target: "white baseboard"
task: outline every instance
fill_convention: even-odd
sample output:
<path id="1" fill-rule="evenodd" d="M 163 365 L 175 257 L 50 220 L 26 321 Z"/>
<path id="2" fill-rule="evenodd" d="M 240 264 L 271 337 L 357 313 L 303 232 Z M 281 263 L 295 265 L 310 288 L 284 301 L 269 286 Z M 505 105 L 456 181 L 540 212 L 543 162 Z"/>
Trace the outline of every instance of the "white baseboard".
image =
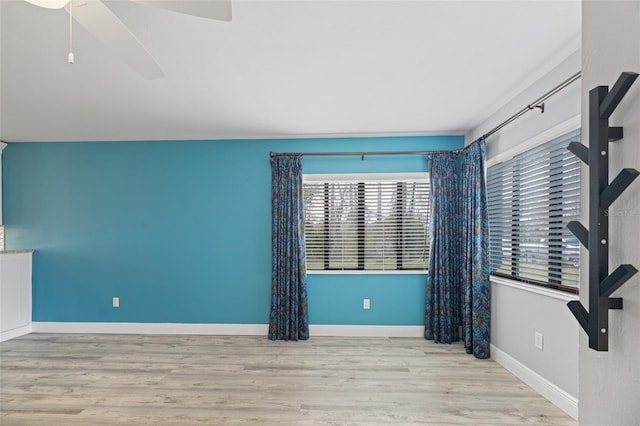
<path id="1" fill-rule="evenodd" d="M 502 351 L 493 345 L 490 345 L 491 358 L 517 377 L 574 419 L 578 420 L 578 399 L 568 393 L 506 353 Z"/>
<path id="2" fill-rule="evenodd" d="M 30 322 L 29 324 L 9 330 L 4 331 L 0 333 L 0 342 L 2 342 L 31 333 L 32 331 L 32 325 Z"/>
<path id="3" fill-rule="evenodd" d="M 90 334 L 94 333 L 99 334 L 182 334 L 205 335 L 267 335 L 268 331 L 268 324 L 202 324 L 180 323 L 131 323 L 97 322 L 32 322 L 32 328 L 33 332 L 44 333 L 85 333 Z"/>
<path id="4" fill-rule="evenodd" d="M 183 334 L 206 335 L 268 335 L 268 324 L 197 324 L 175 323 L 116 323 L 94 322 L 32 322 L 32 332 L 49 333 L 80 333 L 125 334 Z M 366 325 L 310 325 L 310 337 L 319 337 L 423 337 L 424 326 L 388 326 Z"/>
<path id="5" fill-rule="evenodd" d="M 318 337 L 386 337 L 424 337 L 424 326 L 391 326 L 369 325 L 310 325 L 309 329 L 311 337 L 317 336 Z"/>

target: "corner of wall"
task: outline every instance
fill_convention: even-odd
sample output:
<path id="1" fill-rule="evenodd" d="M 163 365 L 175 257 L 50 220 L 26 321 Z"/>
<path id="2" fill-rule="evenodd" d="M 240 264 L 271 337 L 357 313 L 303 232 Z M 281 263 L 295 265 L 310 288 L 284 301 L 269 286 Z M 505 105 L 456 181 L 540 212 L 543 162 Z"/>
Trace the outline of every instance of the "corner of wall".
<path id="1" fill-rule="evenodd" d="M 623 297 L 624 309 L 609 312 L 609 352 L 600 352 L 590 349 L 584 332 L 580 331 L 579 366 L 580 388 L 579 416 L 581 425 L 637 425 L 640 420 L 640 397 L 638 391 L 640 372 L 637 363 L 640 358 L 640 327 L 640 275 L 635 275 L 621 288 L 615 292 L 614 297 Z M 583 69 L 583 137 L 586 146 L 589 139 L 588 110 L 588 92 L 599 85 L 612 87 L 621 72 L 628 71 L 640 72 L 640 1 L 583 1 L 582 5 L 583 31 L 582 65 Z M 640 215 L 640 182 L 636 180 L 610 207 L 609 234 L 609 272 L 619 264 L 630 264 L 640 268 L 640 247 L 638 219 Z M 611 179 L 620 169 L 628 167 L 640 169 L 640 81 L 636 80 L 612 116 L 610 122 L 614 126 L 623 126 L 624 138 L 610 145 L 609 165 Z M 587 275 L 581 277 L 581 298 L 585 307 L 589 288 Z M 587 200 L 589 184 L 585 177 L 582 187 L 582 198 Z M 582 222 L 588 222 L 584 208 Z"/>
<path id="2" fill-rule="evenodd" d="M 580 113 L 580 82 L 575 82 L 547 101 L 544 114 L 539 114 L 536 110 L 522 116 L 516 121 L 506 126 L 488 139 L 488 158 L 518 143 L 531 138 L 545 130 Z M 465 134 L 465 144 L 469 144 L 530 104 L 542 95 L 574 74 L 581 69 L 581 48 L 572 44 L 562 59 L 555 58 L 554 67 L 547 67 L 548 72 L 542 75 L 519 93 L 512 93 L 508 101 L 495 110 Z"/>
<path id="3" fill-rule="evenodd" d="M 0 140 L 0 225 L 4 224 L 3 223 L 2 204 L 2 153 L 4 149 L 8 145 L 4 142 Z"/>
<path id="4" fill-rule="evenodd" d="M 579 391 L 578 374 L 578 328 L 565 305 L 566 301 L 527 290 L 518 285 L 512 286 L 492 283 L 492 342 L 498 355 L 496 360 L 573 417 L 577 417 L 577 396 Z M 487 143 L 487 160 L 506 155 L 532 141 L 570 124 L 574 126 L 571 130 L 579 127 L 580 104 L 581 100 L 580 84 L 577 80 L 547 100 L 544 114 L 535 111 L 525 114 L 488 138 Z M 565 58 L 556 58 L 556 65 L 524 89 L 465 135 L 465 144 L 470 143 L 495 127 L 576 73 L 581 70 L 581 51 L 574 49 L 565 51 Z M 544 333 L 545 351 L 539 351 L 533 344 L 535 331 Z"/>

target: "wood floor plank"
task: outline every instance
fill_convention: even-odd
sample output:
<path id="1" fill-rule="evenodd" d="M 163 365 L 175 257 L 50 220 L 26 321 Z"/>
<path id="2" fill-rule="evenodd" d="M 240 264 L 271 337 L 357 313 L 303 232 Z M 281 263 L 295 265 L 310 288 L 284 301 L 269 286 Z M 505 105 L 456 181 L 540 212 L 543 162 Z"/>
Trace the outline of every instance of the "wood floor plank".
<path id="1" fill-rule="evenodd" d="M 422 339 L 400 338 L 314 338 L 304 342 L 272 342 L 264 337 L 234 336 L 32 334 L 0 344 L 0 421 L 1 425 L 178 425 L 182 424 L 365 425 L 389 424 L 404 425 L 517 425 L 521 424 L 576 425 L 574 421 L 492 360 L 478 360 L 464 353 L 461 344 L 439 345 Z"/>

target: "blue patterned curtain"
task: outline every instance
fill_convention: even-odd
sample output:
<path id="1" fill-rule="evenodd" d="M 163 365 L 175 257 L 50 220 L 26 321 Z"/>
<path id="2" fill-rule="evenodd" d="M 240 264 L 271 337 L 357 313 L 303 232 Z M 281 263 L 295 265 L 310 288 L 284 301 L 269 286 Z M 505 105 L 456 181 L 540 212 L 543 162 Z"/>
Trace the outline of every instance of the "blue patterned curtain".
<path id="1" fill-rule="evenodd" d="M 271 158 L 272 176 L 272 289 L 269 331 L 268 337 L 272 340 L 305 340 L 309 338 L 306 278 L 302 178 L 302 156 L 278 156 Z"/>
<path id="2" fill-rule="evenodd" d="M 431 182 L 431 238 L 429 272 L 427 282 L 425 319 L 425 338 L 440 343 L 450 343 L 460 340 L 459 327 L 462 326 L 462 337 L 466 351 L 479 358 L 489 358 L 490 330 L 490 285 L 489 281 L 490 265 L 488 253 L 488 219 L 484 162 L 486 149 L 485 141 L 478 141 L 459 152 L 431 154 L 428 159 Z"/>

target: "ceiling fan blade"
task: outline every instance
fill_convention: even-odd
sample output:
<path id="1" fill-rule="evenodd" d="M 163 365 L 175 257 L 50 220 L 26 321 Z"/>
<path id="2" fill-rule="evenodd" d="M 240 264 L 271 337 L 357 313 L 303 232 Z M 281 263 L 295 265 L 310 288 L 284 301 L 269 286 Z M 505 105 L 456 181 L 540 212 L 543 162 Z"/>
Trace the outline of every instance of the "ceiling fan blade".
<path id="1" fill-rule="evenodd" d="M 59 9 L 64 7 L 69 1 L 70 0 L 24 0 L 26 1 L 37 6 L 49 9 Z"/>
<path id="2" fill-rule="evenodd" d="M 99 0 L 88 0 L 81 5 L 73 6 L 72 17 L 97 39 L 103 43 L 106 48 L 110 50 L 122 60 L 147 79 L 158 79 L 164 77 L 164 72 L 140 42 L 116 15 Z M 69 5 L 65 8 L 69 12 Z"/>
<path id="3" fill-rule="evenodd" d="M 231 0 L 144 0 L 132 0 L 132 1 L 143 4 L 180 13 L 214 20 L 227 21 L 232 21 L 232 9 Z"/>

